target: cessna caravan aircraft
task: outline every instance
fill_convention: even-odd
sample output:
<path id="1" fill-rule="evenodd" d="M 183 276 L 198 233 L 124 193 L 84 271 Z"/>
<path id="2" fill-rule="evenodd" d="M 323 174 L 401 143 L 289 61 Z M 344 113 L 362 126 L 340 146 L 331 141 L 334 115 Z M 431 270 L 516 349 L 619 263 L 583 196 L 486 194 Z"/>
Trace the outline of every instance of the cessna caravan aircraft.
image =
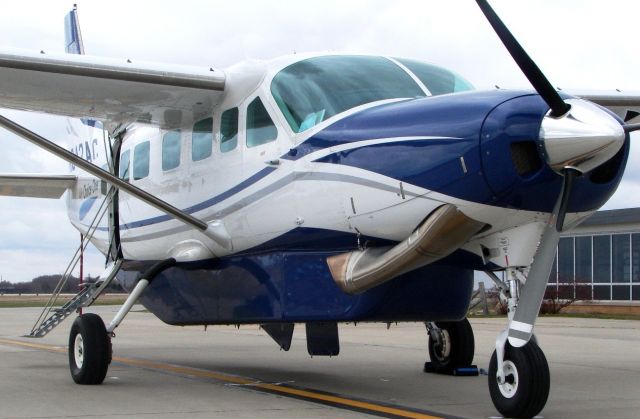
<path id="1" fill-rule="evenodd" d="M 508 417 L 532 417 L 544 408 L 550 388 L 549 368 L 532 332 L 555 255 L 559 232 L 589 216 L 609 199 L 621 180 L 629 151 L 629 132 L 636 130 L 640 96 L 622 94 L 571 96 L 556 91 L 484 0 L 476 1 L 536 91 L 476 91 L 463 78 L 443 68 L 417 60 L 394 57 L 330 54 L 299 54 L 266 61 L 249 60 L 223 70 L 100 58 L 84 55 L 76 10 L 67 16 L 67 54 L 58 55 L 17 51 L 0 51 L 1 107 L 67 116 L 71 149 L 59 146 L 2 116 L 0 125 L 70 163 L 69 175 L 2 175 L 0 189 L 4 195 L 58 197 L 66 191 L 69 221 L 106 256 L 106 273 L 31 333 L 40 337 L 76 309 L 91 304 L 114 277 L 131 295 L 108 326 L 95 314 L 82 314 L 74 321 L 68 341 L 71 377 L 79 384 L 101 384 L 111 360 L 112 334 L 136 300 L 167 324 L 178 325 L 259 324 L 285 350 L 289 349 L 294 323 L 304 323 L 311 355 L 338 355 L 339 347 L 338 322 L 426 322 L 432 370 L 445 375 L 473 363 L 474 335 L 466 316 L 472 291 L 474 271 L 485 271 L 496 283 L 510 308 L 506 328 L 498 335 L 489 370 L 489 392 L 497 410 Z"/>

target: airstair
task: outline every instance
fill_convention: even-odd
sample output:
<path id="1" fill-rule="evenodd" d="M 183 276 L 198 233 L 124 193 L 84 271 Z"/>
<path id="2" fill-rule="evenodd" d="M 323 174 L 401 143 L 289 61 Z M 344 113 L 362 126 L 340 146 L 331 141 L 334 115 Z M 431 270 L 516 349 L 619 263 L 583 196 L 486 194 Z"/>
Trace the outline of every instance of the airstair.
<path id="1" fill-rule="evenodd" d="M 121 259 L 109 262 L 104 271 L 95 282 L 82 284 L 82 289 L 72 298 L 61 306 L 56 308 L 61 293 L 67 283 L 80 260 L 83 252 L 93 236 L 103 218 L 108 211 L 108 204 L 112 198 L 114 189 L 112 187 L 104 199 L 74 255 L 44 308 L 30 332 L 25 337 L 39 338 L 43 337 L 65 320 L 69 316 L 81 308 L 90 306 L 100 295 L 116 276 L 122 264 Z"/>

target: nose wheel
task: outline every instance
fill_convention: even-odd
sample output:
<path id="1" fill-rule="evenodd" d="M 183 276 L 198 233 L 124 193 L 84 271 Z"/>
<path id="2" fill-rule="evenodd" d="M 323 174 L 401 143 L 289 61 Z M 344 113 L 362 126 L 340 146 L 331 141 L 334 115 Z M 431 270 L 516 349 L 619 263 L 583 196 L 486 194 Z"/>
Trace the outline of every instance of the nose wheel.
<path id="1" fill-rule="evenodd" d="M 546 403 L 549 394 L 550 384 L 550 377 L 548 364 L 543 352 L 534 341 L 530 340 L 527 344 L 522 347 L 516 348 L 507 343 L 505 347 L 504 359 L 502 365 L 504 376 L 502 380 L 498 373 L 498 354 L 494 351 L 489 367 L 488 378 L 489 389 L 492 400 L 497 410 L 506 417 L 517 418 L 531 418 L 541 411 Z"/>
<path id="2" fill-rule="evenodd" d="M 111 359 L 112 353 L 111 340 L 107 332 L 103 321 L 98 315 L 91 313 L 87 313 L 76 318 L 72 326 L 69 338 L 69 347 L 68 351 L 70 370 L 73 380 L 78 384 L 85 384 L 89 385 L 102 383 L 106 375 Z"/>

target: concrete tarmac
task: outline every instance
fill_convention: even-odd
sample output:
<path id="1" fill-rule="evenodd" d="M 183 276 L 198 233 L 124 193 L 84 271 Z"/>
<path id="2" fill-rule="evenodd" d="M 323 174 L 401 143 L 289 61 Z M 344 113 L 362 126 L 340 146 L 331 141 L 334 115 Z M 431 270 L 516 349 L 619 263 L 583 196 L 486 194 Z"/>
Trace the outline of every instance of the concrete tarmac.
<path id="1" fill-rule="evenodd" d="M 428 356 L 426 349 L 427 336 L 424 326 L 418 323 L 392 325 L 364 324 L 340 326 L 341 350 L 338 357 L 308 357 L 303 326 L 297 325 L 290 352 L 280 351 L 275 343 L 256 326 L 225 327 L 177 327 L 165 325 L 152 315 L 141 310 L 133 311 L 116 331 L 117 337 L 113 340 L 114 360 L 102 386 L 78 386 L 70 378 L 65 347 L 73 318 L 69 319 L 43 339 L 22 338 L 39 314 L 39 308 L 0 309 L 0 417 L 120 417 L 322 418 L 364 417 L 366 413 L 391 416 L 488 418 L 498 416 L 489 397 L 486 376 L 472 377 L 443 376 L 423 373 L 422 366 Z M 548 418 L 636 418 L 640 411 L 640 321 L 555 318 L 541 318 L 536 327 L 538 339 L 548 359 L 551 371 L 551 394 L 541 416 Z M 471 319 L 476 341 L 475 364 L 487 370 L 496 336 L 505 325 L 505 319 Z M 108 324 L 118 307 L 96 307 L 89 310 L 100 314 Z"/>

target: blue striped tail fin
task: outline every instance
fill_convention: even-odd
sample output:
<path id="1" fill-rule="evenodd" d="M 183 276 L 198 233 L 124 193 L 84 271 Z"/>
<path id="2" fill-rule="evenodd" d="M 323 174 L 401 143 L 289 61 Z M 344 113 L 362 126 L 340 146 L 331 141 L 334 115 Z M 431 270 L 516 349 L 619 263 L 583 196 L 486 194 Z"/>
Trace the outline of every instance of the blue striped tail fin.
<path id="1" fill-rule="evenodd" d="M 75 3 L 73 8 L 65 17 L 65 52 L 72 54 L 77 54 L 84 55 L 84 49 L 77 10 L 77 6 Z"/>
<path id="2" fill-rule="evenodd" d="M 76 4 L 74 4 L 72 10 L 66 15 L 64 20 L 65 40 L 65 51 L 70 54 L 84 55 L 85 54 L 80 27 L 78 13 Z M 89 126 L 102 129 L 102 125 L 100 121 L 98 121 L 86 118 L 81 118 L 82 124 Z"/>

